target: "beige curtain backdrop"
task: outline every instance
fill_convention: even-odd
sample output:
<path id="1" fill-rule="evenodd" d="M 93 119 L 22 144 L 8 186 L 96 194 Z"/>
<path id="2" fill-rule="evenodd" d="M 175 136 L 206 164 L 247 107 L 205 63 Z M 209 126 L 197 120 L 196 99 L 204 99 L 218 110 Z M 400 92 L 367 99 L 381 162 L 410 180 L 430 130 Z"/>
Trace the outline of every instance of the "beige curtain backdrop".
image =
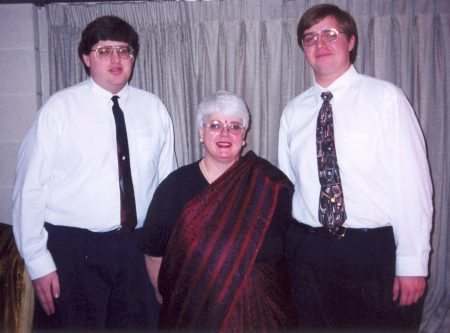
<path id="1" fill-rule="evenodd" d="M 206 2 L 178 2 L 173 1 L 153 2 L 118 2 L 55 4 L 47 5 L 49 32 L 51 91 L 53 92 L 86 79 L 82 65 L 77 56 L 77 47 L 82 30 L 92 20 L 99 16 L 112 14 L 122 17 L 135 27 L 139 34 L 141 47 L 131 84 L 154 93 L 164 101 L 173 119 L 177 159 L 180 166 L 198 160 L 203 153 L 195 123 L 196 107 L 201 99 L 219 89 L 229 90 L 241 96 L 248 104 L 252 117 L 246 150 L 251 149 L 276 165 L 279 121 L 283 109 L 287 102 L 312 84 L 313 75 L 296 41 L 296 27 L 303 12 L 313 5 L 324 2 L 333 3 L 348 11 L 356 20 L 359 32 L 358 56 L 355 65 L 359 72 L 392 82 L 403 89 L 415 109 L 426 139 L 434 186 L 434 200 L 435 210 L 429 280 L 422 325 L 422 332 L 450 332 L 450 239 L 449 224 L 450 156 L 450 113 L 448 108 L 450 79 L 450 0 L 337 0 L 333 1 L 277 0 L 214 0 Z"/>

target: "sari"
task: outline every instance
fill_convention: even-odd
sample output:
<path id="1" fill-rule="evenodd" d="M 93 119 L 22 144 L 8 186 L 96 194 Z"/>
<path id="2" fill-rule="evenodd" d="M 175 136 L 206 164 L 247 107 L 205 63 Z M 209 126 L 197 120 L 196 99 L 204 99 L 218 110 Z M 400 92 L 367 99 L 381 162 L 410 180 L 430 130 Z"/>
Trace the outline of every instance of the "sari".
<path id="1" fill-rule="evenodd" d="M 255 262 L 259 250 L 276 208 L 279 191 L 286 187 L 292 196 L 293 188 L 289 180 L 280 170 L 250 151 L 214 182 L 184 206 L 183 212 L 175 224 L 162 262 L 158 280 L 159 290 L 164 299 L 160 314 L 160 330 L 222 331 L 270 331 L 292 328 L 292 308 L 288 270 L 284 260 L 275 263 Z"/>

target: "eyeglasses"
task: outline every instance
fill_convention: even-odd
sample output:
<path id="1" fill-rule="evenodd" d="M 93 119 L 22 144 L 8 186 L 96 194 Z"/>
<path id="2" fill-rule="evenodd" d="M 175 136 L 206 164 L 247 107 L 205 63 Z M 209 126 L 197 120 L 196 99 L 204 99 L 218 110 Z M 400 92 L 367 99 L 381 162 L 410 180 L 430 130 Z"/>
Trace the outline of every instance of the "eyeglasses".
<path id="1" fill-rule="evenodd" d="M 232 122 L 225 125 L 222 122 L 218 121 L 213 121 L 208 124 L 210 125 L 203 125 L 208 128 L 209 128 L 210 133 L 215 134 L 219 134 L 223 131 L 226 126 L 227 128 L 229 133 L 234 135 L 238 135 L 242 133 L 244 129 L 243 125 L 239 123 L 235 122 Z"/>
<path id="2" fill-rule="evenodd" d="M 319 35 L 320 35 L 323 41 L 328 42 L 334 42 L 338 39 L 339 33 L 346 33 L 341 31 L 337 31 L 337 30 L 333 28 L 331 29 L 323 30 L 318 33 L 308 33 L 303 36 L 302 41 L 303 46 L 310 47 L 308 46 L 313 46 L 316 42 Z"/>
<path id="3" fill-rule="evenodd" d="M 114 48 L 117 52 L 118 56 L 122 59 L 128 59 L 133 57 L 134 55 L 134 49 L 130 46 L 98 46 L 95 50 L 91 50 L 91 52 L 96 52 L 96 57 L 101 60 L 107 60 L 111 58 L 114 52 Z"/>

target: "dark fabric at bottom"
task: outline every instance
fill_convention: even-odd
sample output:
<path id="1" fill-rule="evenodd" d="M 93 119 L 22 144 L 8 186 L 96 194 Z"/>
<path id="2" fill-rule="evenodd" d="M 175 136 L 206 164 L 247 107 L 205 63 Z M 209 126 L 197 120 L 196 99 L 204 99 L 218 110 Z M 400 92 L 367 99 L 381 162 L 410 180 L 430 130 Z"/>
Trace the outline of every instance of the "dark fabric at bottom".
<path id="1" fill-rule="evenodd" d="M 286 262 L 284 260 L 276 264 L 256 262 L 249 277 L 245 282 L 241 293 L 237 299 L 232 311 L 228 315 L 228 319 L 225 325 L 218 330 L 209 330 L 209 331 L 232 332 L 269 332 L 293 330 L 295 326 L 295 314 L 292 304 L 289 280 L 282 284 L 277 281 L 283 280 L 287 274 Z M 194 329 L 193 331 L 202 331 L 203 327 Z"/>
<path id="2" fill-rule="evenodd" d="M 56 226 L 46 223 L 45 227 L 49 234 L 47 246 L 52 255 L 56 265 L 60 284 L 60 298 L 56 300 L 56 313 L 47 317 L 37 299 L 35 315 L 35 330 L 92 330 L 141 331 L 151 332 L 157 330 L 159 307 L 147 273 L 143 254 L 137 249 L 135 234 L 109 232 L 103 233 L 97 233 L 82 229 L 68 227 Z"/>
<path id="3" fill-rule="evenodd" d="M 293 327 L 291 311 L 292 305 L 289 293 L 289 275 L 284 256 L 276 262 L 257 262 L 256 260 L 273 219 L 281 190 L 287 190 L 291 198 L 292 185 L 284 174 L 265 160 L 256 156 L 253 152 L 249 152 L 212 184 L 184 206 L 184 211 L 176 222 L 163 257 L 158 280 L 159 290 L 163 298 L 161 313 L 160 328 L 167 330 L 201 332 L 269 332 Z M 292 220 L 286 215 L 287 222 Z"/>
<path id="4" fill-rule="evenodd" d="M 292 282 L 294 303 L 300 323 L 300 327 L 306 330 L 313 330 L 327 329 L 352 331 L 383 331 L 400 330 L 404 332 L 409 331 L 417 331 L 420 324 L 424 296 L 416 305 L 401 307 L 392 300 L 393 296 L 392 289 L 395 276 L 396 245 L 392 231 L 388 235 L 363 233 L 339 238 L 332 235 L 317 234 L 309 232 L 299 224 L 292 224 L 289 231 L 286 246 Z"/>

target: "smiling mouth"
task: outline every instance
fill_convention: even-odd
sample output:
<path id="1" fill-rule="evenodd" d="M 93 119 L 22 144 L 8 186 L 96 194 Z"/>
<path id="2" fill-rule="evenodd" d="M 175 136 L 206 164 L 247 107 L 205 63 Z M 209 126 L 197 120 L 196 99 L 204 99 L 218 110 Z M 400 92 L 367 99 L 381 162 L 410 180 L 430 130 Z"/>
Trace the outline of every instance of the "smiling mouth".
<path id="1" fill-rule="evenodd" d="M 222 142 L 218 142 L 217 145 L 218 146 L 221 148 L 227 148 L 231 147 L 231 143 Z"/>
<path id="2" fill-rule="evenodd" d="M 317 58 L 328 56 L 332 55 L 330 54 L 332 53 L 320 53 L 322 54 L 317 54 L 316 57 Z"/>

